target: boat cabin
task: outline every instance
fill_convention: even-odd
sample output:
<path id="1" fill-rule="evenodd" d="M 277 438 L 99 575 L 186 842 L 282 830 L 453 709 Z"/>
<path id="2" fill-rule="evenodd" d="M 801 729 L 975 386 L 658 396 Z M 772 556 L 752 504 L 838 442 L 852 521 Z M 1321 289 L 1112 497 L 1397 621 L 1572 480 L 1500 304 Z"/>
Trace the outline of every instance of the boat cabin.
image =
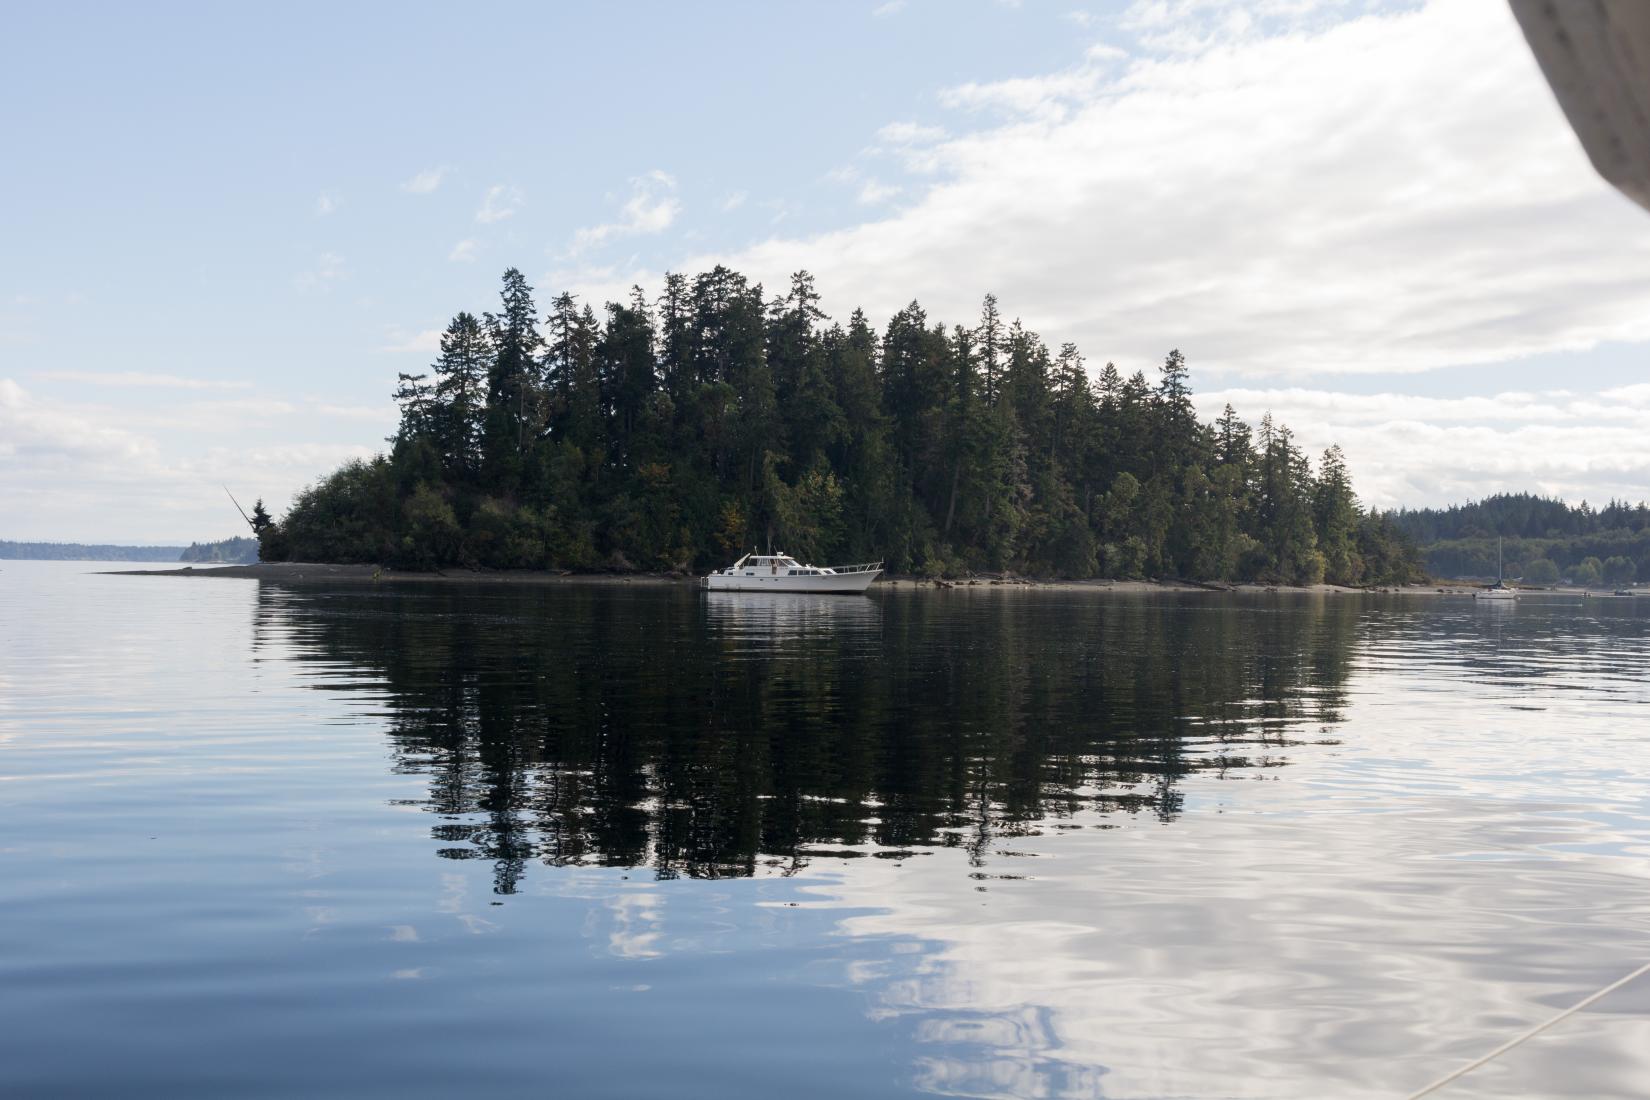
<path id="1" fill-rule="evenodd" d="M 774 555 L 747 554 L 721 573 L 727 576 L 815 576 L 834 575 L 834 570 L 805 565 L 782 553 Z"/>

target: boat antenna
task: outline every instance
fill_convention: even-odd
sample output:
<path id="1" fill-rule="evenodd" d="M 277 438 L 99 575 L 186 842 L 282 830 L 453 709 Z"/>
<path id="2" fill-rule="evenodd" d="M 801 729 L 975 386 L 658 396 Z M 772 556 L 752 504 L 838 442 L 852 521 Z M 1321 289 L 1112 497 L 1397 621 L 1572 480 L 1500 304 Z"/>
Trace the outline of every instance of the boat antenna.
<path id="1" fill-rule="evenodd" d="M 256 532 L 256 528 L 251 519 L 240 505 L 232 493 L 228 490 L 225 484 L 223 488 L 235 506 L 245 522 Z"/>

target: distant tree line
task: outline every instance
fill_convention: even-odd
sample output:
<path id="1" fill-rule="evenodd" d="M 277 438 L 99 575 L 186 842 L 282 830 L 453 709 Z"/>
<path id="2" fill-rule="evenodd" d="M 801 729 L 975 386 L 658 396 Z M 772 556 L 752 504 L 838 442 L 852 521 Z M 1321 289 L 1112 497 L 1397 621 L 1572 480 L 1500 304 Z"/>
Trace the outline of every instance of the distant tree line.
<path id="1" fill-rule="evenodd" d="M 1008 570 L 1037 575 L 1390 584 L 1419 577 L 1418 553 L 1392 520 L 1360 507 L 1339 448 L 1329 448 L 1314 468 L 1288 429 L 1265 415 L 1254 430 L 1229 407 L 1211 424 L 1195 415 L 1184 357 L 1171 351 L 1154 379 L 1107 364 L 1092 377 L 1074 344 L 1051 348 L 986 297 L 974 327 L 934 323 L 915 301 L 895 314 L 879 336 L 857 309 L 844 325 L 823 315 L 812 277 L 803 271 L 775 298 L 735 272 L 721 266 L 692 278 L 673 273 L 654 302 L 639 289 L 600 315 L 563 292 L 542 316 L 520 271 L 505 272 L 498 313 L 455 315 L 429 373 L 400 375 L 400 424 L 389 456 L 351 462 L 298 495 L 281 521 L 261 528 L 263 559 L 371 562 L 418 568 L 705 569 L 758 545 L 819 562 L 884 558 L 891 569 L 932 574 Z"/>
<path id="2" fill-rule="evenodd" d="M 1612 501 L 1601 509 L 1523 493 L 1491 495 L 1480 501 L 1438 509 L 1402 510 L 1388 514 L 1391 522 L 1422 546 L 1427 570 L 1440 577 L 1493 577 L 1496 573 L 1499 538 L 1505 576 L 1530 584 L 1549 585 L 1564 581 L 1584 585 L 1623 585 L 1650 579 L 1650 505 Z"/>
<path id="3" fill-rule="evenodd" d="M 1650 504 L 1611 500 L 1603 509 L 1595 509 L 1585 501 L 1573 506 L 1562 500 L 1525 493 L 1505 493 L 1488 496 L 1481 500 L 1442 508 L 1402 509 L 1390 513 L 1395 522 L 1416 540 L 1424 544 L 1453 539 L 1494 537 L 1498 536 L 1555 539 L 1626 531 L 1633 534 L 1650 528 Z"/>
<path id="4" fill-rule="evenodd" d="M 133 546 L 44 542 L 24 542 L 0 540 L 0 560 L 63 560 L 169 562 L 177 561 L 183 548 L 176 546 Z"/>

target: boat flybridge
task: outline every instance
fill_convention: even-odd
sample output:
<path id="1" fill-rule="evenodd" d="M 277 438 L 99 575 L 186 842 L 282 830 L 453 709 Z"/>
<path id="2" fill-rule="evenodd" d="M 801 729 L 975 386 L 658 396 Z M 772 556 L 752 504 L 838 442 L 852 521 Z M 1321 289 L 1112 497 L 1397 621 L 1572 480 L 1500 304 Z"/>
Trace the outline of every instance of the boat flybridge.
<path id="1" fill-rule="evenodd" d="M 767 555 L 747 554 L 728 568 L 713 573 L 703 579 L 704 587 L 711 590 L 738 591 L 858 594 L 865 592 L 883 569 L 881 562 L 831 567 L 822 567 L 801 563 L 781 552 Z"/>

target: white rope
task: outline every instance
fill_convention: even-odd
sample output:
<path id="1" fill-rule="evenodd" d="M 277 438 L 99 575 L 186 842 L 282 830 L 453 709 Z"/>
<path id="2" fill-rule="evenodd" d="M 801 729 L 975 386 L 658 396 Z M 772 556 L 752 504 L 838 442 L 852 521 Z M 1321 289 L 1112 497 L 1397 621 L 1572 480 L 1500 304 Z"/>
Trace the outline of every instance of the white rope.
<path id="1" fill-rule="evenodd" d="M 1502 1045 L 1471 1063 L 1439 1079 L 1408 1096 L 1405 1100 L 1419 1100 L 1491 1061 L 1636 979 L 1650 972 L 1650 963 L 1646 963 L 1638 969 L 1583 999 L 1579 1002 Z"/>

